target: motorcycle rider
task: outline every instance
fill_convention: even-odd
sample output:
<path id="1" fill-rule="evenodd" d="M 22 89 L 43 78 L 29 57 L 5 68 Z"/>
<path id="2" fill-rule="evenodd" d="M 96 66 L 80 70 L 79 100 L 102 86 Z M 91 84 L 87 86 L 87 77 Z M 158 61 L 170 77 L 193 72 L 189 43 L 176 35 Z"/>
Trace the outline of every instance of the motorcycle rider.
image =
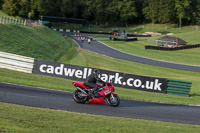
<path id="1" fill-rule="evenodd" d="M 85 86 L 86 85 L 90 87 L 95 89 L 92 90 L 92 93 L 94 93 L 94 96 L 97 98 L 102 96 L 98 93 L 98 88 L 99 90 L 100 86 L 96 84 L 97 82 L 102 84 L 105 85 L 105 82 L 100 79 L 100 71 L 98 69 L 94 69 L 92 73 L 88 76 L 85 82 Z"/>

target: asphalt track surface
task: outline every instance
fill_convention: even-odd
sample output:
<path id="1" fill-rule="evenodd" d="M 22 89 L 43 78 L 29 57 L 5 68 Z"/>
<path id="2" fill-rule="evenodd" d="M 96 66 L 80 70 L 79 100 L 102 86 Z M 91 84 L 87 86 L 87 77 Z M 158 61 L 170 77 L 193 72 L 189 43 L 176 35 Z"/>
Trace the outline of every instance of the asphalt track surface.
<path id="1" fill-rule="evenodd" d="M 130 118 L 141 119 L 159 121 L 188 124 L 200 125 L 200 107 L 190 106 L 177 105 L 145 102 L 130 100 L 121 99 L 121 104 L 117 107 L 112 107 L 106 104 L 104 105 L 86 103 L 84 104 L 79 104 L 75 103 L 72 97 L 72 93 L 70 92 L 60 91 L 41 88 L 22 86 L 4 83 L 0 83 L 0 102 L 10 103 L 28 106 L 38 107 L 45 108 L 60 110 L 66 110 L 66 111 L 83 113 L 108 116 Z"/>
<path id="2" fill-rule="evenodd" d="M 64 34 L 73 38 L 77 43 L 80 47 L 81 48 L 95 52 L 100 54 L 114 58 L 130 61 L 145 64 L 155 66 L 168 68 L 180 70 L 195 72 L 200 72 L 200 66 L 195 66 L 179 64 L 166 62 L 155 60 L 138 56 L 126 53 L 110 47 L 104 44 L 99 42 L 100 41 L 93 40 L 90 45 L 89 43 L 88 45 L 87 40 L 83 41 L 85 42 L 81 42 L 80 40 L 77 39 L 80 37 L 74 37 L 74 33 L 65 32 Z M 87 33 L 86 35 L 86 40 L 87 38 Z M 79 35 L 81 35 L 80 33 Z M 84 35 L 83 33 L 82 35 Z"/>

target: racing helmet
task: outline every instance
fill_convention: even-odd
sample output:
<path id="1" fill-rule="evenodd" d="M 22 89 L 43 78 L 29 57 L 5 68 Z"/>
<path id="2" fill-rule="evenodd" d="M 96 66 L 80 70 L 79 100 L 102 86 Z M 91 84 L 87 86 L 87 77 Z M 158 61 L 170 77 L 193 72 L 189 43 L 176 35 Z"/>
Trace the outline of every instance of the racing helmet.
<path id="1" fill-rule="evenodd" d="M 100 76 L 100 71 L 98 69 L 94 69 L 93 72 L 93 74 L 96 74 L 99 78 Z"/>

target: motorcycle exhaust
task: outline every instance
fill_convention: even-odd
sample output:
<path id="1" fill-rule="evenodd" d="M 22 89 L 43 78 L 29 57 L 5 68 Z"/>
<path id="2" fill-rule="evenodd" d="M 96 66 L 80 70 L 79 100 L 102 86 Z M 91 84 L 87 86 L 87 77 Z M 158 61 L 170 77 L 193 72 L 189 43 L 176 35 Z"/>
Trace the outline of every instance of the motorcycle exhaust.
<path id="1" fill-rule="evenodd" d="M 80 88 L 81 87 L 76 86 L 77 89 L 86 94 L 87 94 L 87 92 Z"/>

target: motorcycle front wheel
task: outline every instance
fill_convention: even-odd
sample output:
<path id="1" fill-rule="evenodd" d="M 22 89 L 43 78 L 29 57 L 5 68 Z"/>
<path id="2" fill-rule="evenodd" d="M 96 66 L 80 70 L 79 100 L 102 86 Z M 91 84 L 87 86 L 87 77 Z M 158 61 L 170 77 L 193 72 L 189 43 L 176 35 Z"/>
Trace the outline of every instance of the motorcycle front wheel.
<path id="1" fill-rule="evenodd" d="M 108 98 L 107 96 L 107 100 L 106 98 L 108 104 L 114 107 L 115 107 L 119 106 L 120 102 L 120 98 L 116 95 L 112 95 L 114 96 L 110 95 Z"/>
<path id="2" fill-rule="evenodd" d="M 78 90 L 77 90 L 73 92 L 73 97 L 74 101 L 78 103 L 82 103 L 82 104 L 86 102 L 87 101 L 87 97 L 80 95 L 84 93 Z"/>

